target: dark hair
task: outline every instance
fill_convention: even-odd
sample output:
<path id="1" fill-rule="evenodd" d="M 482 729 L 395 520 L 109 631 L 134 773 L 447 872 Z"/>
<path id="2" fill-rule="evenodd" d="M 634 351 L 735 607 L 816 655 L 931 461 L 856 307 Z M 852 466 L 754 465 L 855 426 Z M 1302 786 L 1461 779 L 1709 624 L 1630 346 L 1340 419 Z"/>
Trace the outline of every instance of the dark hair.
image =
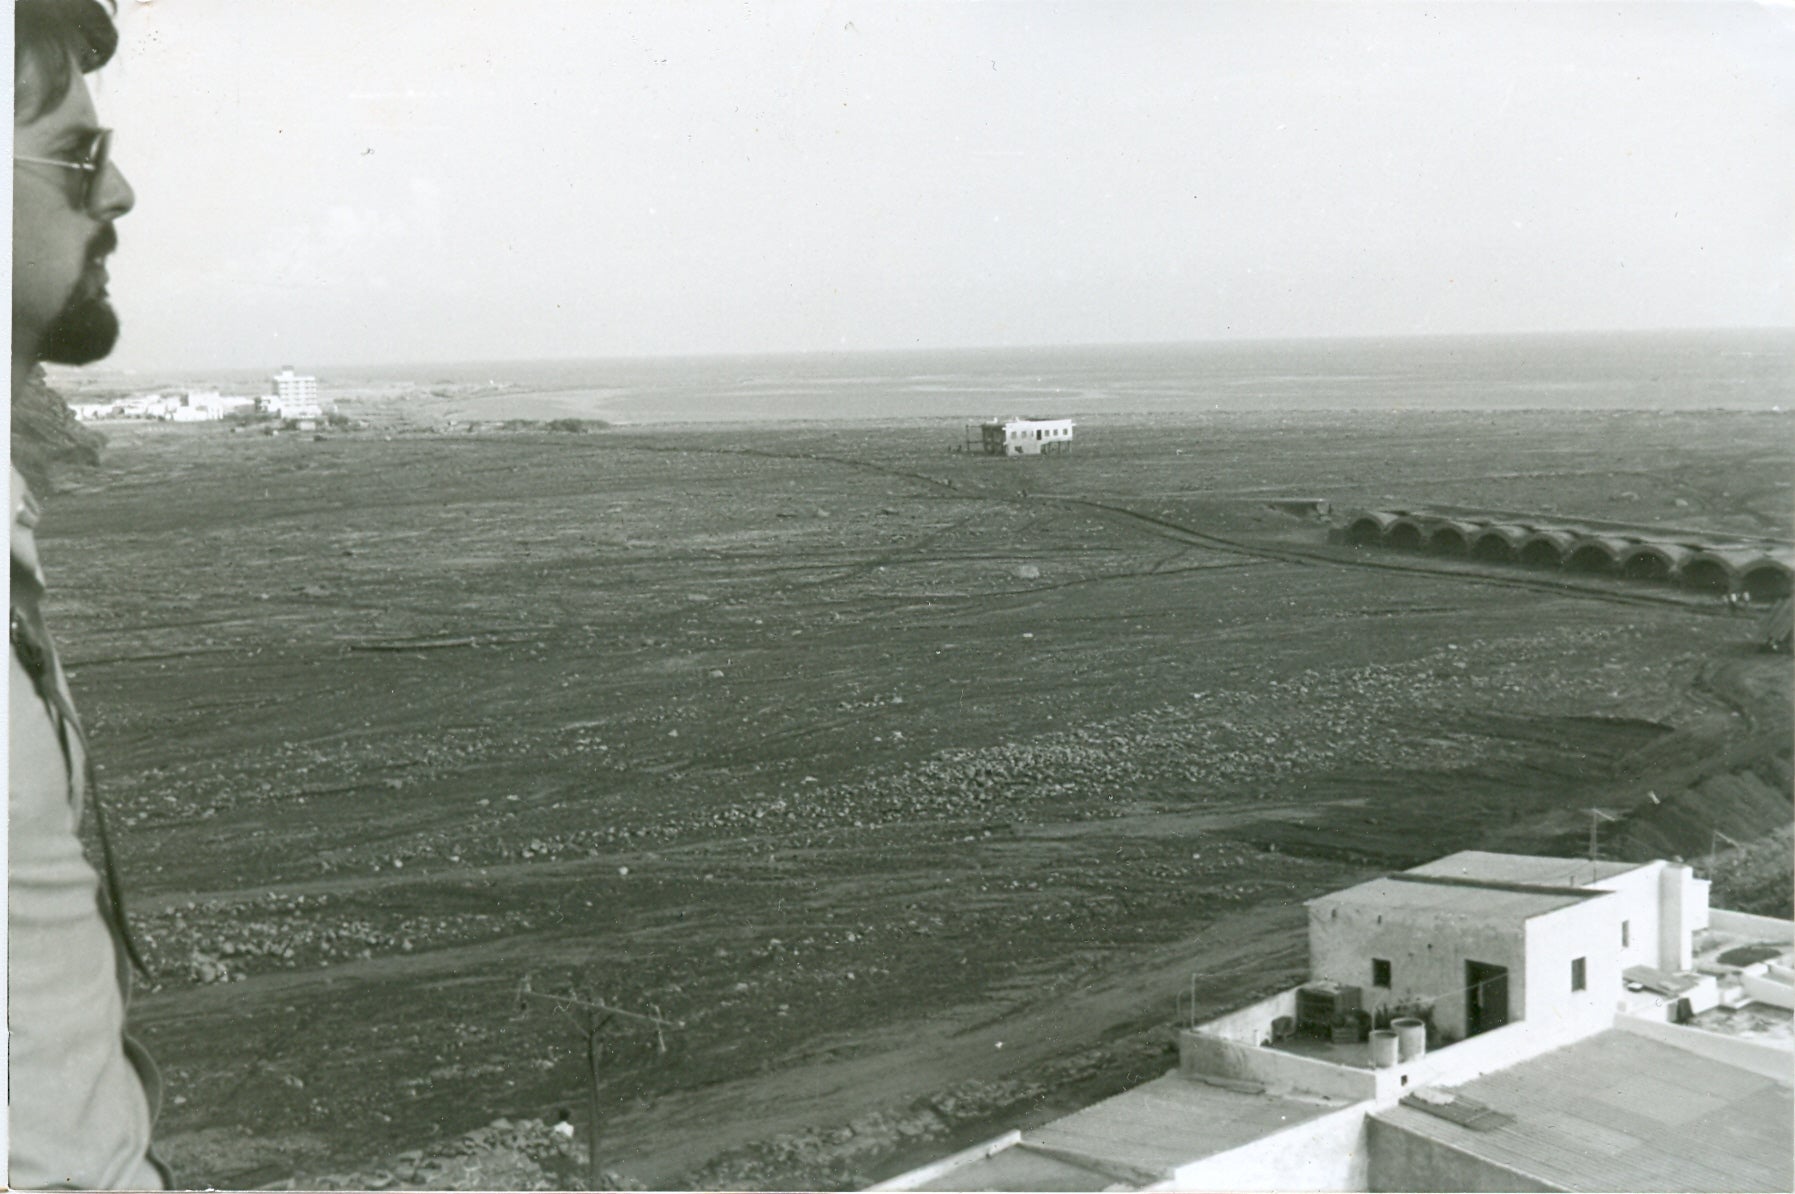
<path id="1" fill-rule="evenodd" d="M 84 74 L 102 68 L 115 52 L 119 35 L 111 17 L 116 10 L 113 0 L 15 0 L 15 123 L 29 122 L 62 101 L 72 84 L 71 62 Z"/>

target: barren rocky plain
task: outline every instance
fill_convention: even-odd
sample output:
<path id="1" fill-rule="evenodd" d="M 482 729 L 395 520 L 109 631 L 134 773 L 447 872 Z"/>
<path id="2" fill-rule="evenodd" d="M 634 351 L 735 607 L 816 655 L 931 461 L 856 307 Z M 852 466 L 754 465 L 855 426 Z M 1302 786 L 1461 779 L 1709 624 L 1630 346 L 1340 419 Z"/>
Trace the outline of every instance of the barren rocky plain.
<path id="1" fill-rule="evenodd" d="M 1111 1093 L 1172 1066 L 1172 1029 L 1303 978 L 1306 898 L 1461 848 L 1582 854 L 1595 807 L 1603 856 L 1692 858 L 1790 825 L 1791 668 L 1756 649 L 1756 623 L 1673 588 L 1349 548 L 1273 500 L 1484 507 L 1786 539 L 1795 520 L 1795 421 L 1775 413 L 1332 413 L 1118 417 L 1084 422 L 1072 455 L 1022 461 L 964 454 L 955 421 L 590 429 L 580 434 L 491 425 L 441 434 L 382 407 L 361 430 L 269 437 L 212 426 L 112 426 L 105 464 L 66 477 L 42 521 L 56 626 L 90 730 L 137 928 L 155 972 L 133 1014 L 169 1081 L 160 1134 L 184 1181 L 199 1185 L 578 1185 L 578 1149 L 535 1143 L 560 1106 L 588 1133 L 584 1044 L 572 1020 L 517 993 L 571 990 L 679 1023 L 663 1032 L 614 1020 L 602 1039 L 599 1153 L 616 1184 L 669 1188 L 830 1188 L 854 1185 Z"/>

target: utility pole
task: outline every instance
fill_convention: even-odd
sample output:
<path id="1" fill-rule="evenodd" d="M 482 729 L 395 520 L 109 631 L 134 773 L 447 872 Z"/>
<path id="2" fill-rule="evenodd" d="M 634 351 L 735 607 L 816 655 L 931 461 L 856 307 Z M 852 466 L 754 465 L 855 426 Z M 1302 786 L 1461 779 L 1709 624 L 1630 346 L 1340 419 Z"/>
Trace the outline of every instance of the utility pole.
<path id="1" fill-rule="evenodd" d="M 520 985 L 518 996 L 520 1010 L 527 1010 L 531 1002 L 546 1003 L 569 1019 L 583 1038 L 588 1080 L 589 1115 L 587 1150 L 587 1189 L 598 1190 L 603 1186 L 598 1148 L 601 1098 L 600 1064 L 603 1056 L 603 1033 L 618 1018 L 627 1022 L 652 1026 L 655 1032 L 657 1052 L 664 1055 L 666 1051 L 664 1028 L 684 1028 L 684 1021 L 672 1021 L 661 1016 L 657 1006 L 651 1014 L 620 1009 L 571 991 L 565 994 L 538 993 L 532 990 L 530 978 L 527 974 Z"/>
<path id="2" fill-rule="evenodd" d="M 1717 828 L 1711 828 L 1711 838 L 1707 864 L 1707 869 L 1710 880 L 1714 878 L 1719 841 L 1724 840 L 1732 847 L 1739 848 L 1741 844 Z"/>
<path id="3" fill-rule="evenodd" d="M 1590 817 L 1590 831 L 1588 851 L 1589 860 L 1594 861 L 1598 859 L 1598 828 L 1601 821 L 1614 821 L 1618 819 L 1609 810 L 1591 807 L 1584 810 Z"/>

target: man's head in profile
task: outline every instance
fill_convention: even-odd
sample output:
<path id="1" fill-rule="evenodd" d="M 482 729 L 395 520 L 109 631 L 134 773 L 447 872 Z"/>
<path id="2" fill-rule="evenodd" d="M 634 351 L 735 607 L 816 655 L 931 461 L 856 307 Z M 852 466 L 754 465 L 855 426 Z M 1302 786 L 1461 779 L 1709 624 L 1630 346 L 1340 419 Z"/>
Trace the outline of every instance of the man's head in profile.
<path id="1" fill-rule="evenodd" d="M 95 0 L 16 0 L 15 27 L 12 370 L 15 396 L 37 361 L 84 365 L 107 355 L 117 338 L 119 323 L 108 300 L 106 258 L 117 244 L 114 221 L 129 211 L 135 199 L 129 185 L 110 159 L 110 132 L 100 127 L 84 75 L 104 65 L 116 47 L 117 35 L 108 10 Z"/>

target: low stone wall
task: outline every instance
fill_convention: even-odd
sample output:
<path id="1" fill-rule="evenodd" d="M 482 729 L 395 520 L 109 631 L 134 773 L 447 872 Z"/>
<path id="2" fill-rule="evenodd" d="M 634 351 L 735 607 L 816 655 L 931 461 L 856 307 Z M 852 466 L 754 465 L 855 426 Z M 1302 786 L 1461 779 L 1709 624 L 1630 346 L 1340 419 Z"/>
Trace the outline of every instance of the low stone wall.
<path id="1" fill-rule="evenodd" d="M 1785 1086 L 1795 1085 L 1795 1055 L 1787 1049 L 1740 1038 L 1633 1016 L 1618 1016 L 1615 1023 L 1616 1028 L 1764 1076 Z"/>
<path id="2" fill-rule="evenodd" d="M 1367 1123 L 1369 1104 L 1359 1103 L 1176 1169 L 1169 1181 L 1149 1189 L 1179 1190 L 1298 1191 L 1355 1191 L 1369 1189 Z"/>
<path id="3" fill-rule="evenodd" d="M 1377 1098 L 1380 1103 L 1394 1102 L 1417 1087 L 1432 1085 L 1458 1085 L 1557 1049 L 1592 1034 L 1586 1027 L 1570 1026 L 1555 1031 L 1527 1021 L 1519 1021 L 1430 1051 L 1419 1058 L 1392 1068 L 1373 1071 L 1377 1086 Z"/>
<path id="4" fill-rule="evenodd" d="M 871 1191 L 910 1190 L 948 1174 L 966 1165 L 986 1158 L 1018 1144 L 1022 1138 L 1020 1130 L 1012 1130 L 992 1139 L 867 1188 Z"/>
<path id="5" fill-rule="evenodd" d="M 1770 942 L 1795 944 L 1795 922 L 1769 917 L 1712 907 L 1709 913 L 1709 928 L 1716 931 Z"/>
<path id="6" fill-rule="evenodd" d="M 1425 1191 L 1494 1192 L 1547 1191 L 1562 1189 L 1541 1179 L 1422 1136 L 1373 1116 L 1369 1120 L 1366 1137 L 1370 1168 L 1376 1173 L 1376 1189 L 1383 1191 Z"/>
<path id="7" fill-rule="evenodd" d="M 1194 1030 L 1212 1037 L 1248 1044 L 1261 1044 L 1270 1036 L 1272 1021 L 1281 1016 L 1296 1017 L 1297 988 L 1291 988 L 1260 1002 L 1205 1022 Z"/>
<path id="8" fill-rule="evenodd" d="M 1787 983 L 1778 981 L 1768 976 L 1745 972 L 1739 976 L 1743 990 L 1758 1002 L 1787 1009 L 1795 1009 L 1795 988 Z"/>
<path id="9" fill-rule="evenodd" d="M 1377 1088 L 1373 1071 L 1330 1063 L 1289 1053 L 1211 1036 L 1200 1030 L 1184 1030 L 1180 1035 L 1180 1075 L 1192 1079 L 1212 1078 L 1261 1084 L 1270 1091 L 1288 1091 L 1353 1102 L 1372 1098 Z"/>

